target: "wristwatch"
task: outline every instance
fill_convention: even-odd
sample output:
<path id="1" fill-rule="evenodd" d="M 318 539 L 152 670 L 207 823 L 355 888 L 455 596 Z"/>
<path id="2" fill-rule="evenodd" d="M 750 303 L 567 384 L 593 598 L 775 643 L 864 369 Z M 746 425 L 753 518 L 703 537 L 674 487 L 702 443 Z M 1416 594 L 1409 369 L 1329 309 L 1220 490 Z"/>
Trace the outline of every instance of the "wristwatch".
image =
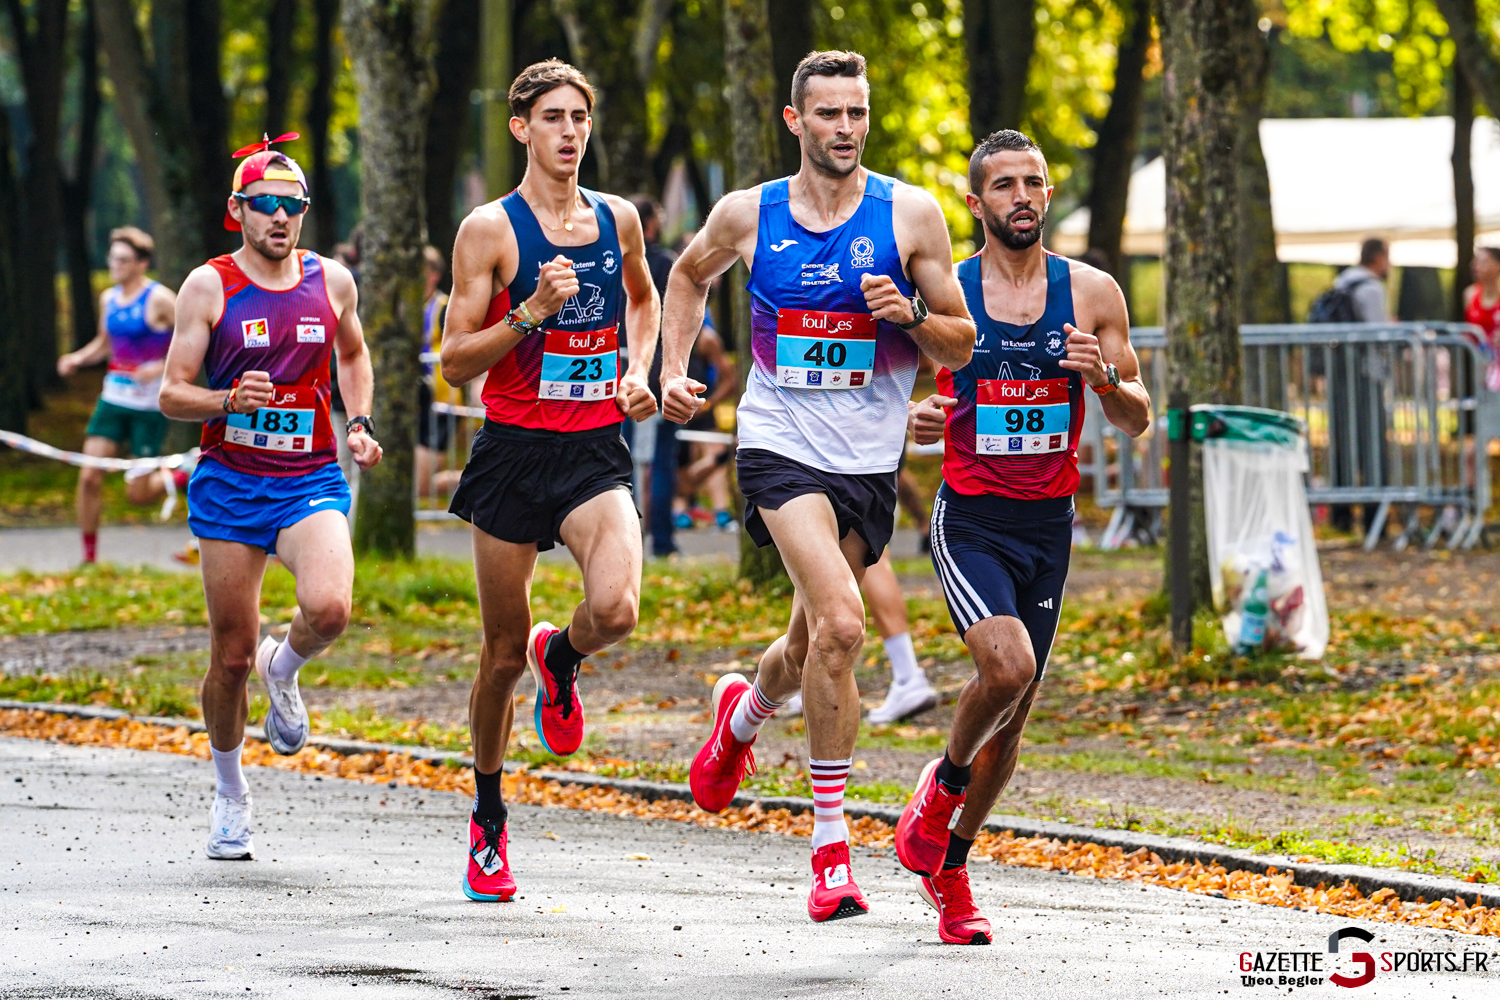
<path id="1" fill-rule="evenodd" d="M 1116 390 L 1120 384 L 1120 378 L 1118 370 L 1115 365 L 1106 363 L 1105 368 L 1107 380 L 1105 386 L 1091 386 L 1098 395 L 1106 395 Z"/>
<path id="2" fill-rule="evenodd" d="M 373 439 L 375 436 L 375 429 L 371 417 L 364 415 L 358 415 L 349 419 L 346 424 L 346 434 L 351 432 L 357 426 L 363 427 L 365 433 Z"/>
<path id="3" fill-rule="evenodd" d="M 918 296 L 913 296 L 908 299 L 913 312 L 913 320 L 908 323 L 896 323 L 900 328 L 907 331 L 914 329 L 928 319 L 929 311 L 925 301 Z"/>

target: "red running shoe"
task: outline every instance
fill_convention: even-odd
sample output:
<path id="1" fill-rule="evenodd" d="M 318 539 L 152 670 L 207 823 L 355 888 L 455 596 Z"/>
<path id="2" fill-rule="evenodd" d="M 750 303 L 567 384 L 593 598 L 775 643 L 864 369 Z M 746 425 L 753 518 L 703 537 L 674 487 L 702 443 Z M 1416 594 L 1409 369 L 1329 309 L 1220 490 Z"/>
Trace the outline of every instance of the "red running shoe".
<path id="1" fill-rule="evenodd" d="M 545 666 L 545 652 L 548 642 L 561 631 L 549 622 L 537 622 L 528 636 L 527 662 L 537 685 L 534 716 L 535 730 L 544 748 L 554 756 L 565 757 L 577 751 L 583 740 L 585 716 L 577 684 L 577 670 L 567 689 L 559 688 L 553 675 Z"/>
<path id="2" fill-rule="evenodd" d="M 973 900 L 967 867 L 941 870 L 936 876 L 920 878 L 919 893 L 938 912 L 940 937 L 945 942 L 952 944 L 987 945 L 992 943 L 991 925 L 977 908 Z"/>
<path id="3" fill-rule="evenodd" d="M 808 911 L 812 921 L 821 922 L 867 914 L 869 907 L 852 877 L 848 844 L 844 841 L 825 845 L 812 853 L 813 883 L 808 899 Z"/>
<path id="4" fill-rule="evenodd" d="M 464 894 L 474 901 L 507 902 L 511 900 L 517 888 L 508 866 L 508 827 L 488 821 L 477 821 L 471 812 L 469 827 L 470 848 L 464 887 Z"/>
<path id="5" fill-rule="evenodd" d="M 941 758 L 931 762 L 924 768 L 913 795 L 898 821 L 895 838 L 896 851 L 901 864 L 912 872 L 925 876 L 941 871 L 947 848 L 950 828 L 964 801 L 964 794 L 953 795 L 935 778 L 935 771 L 941 762 Z"/>
<path id="6" fill-rule="evenodd" d="M 730 717 L 740 700 L 749 695 L 751 684 L 739 673 L 729 673 L 721 677 L 715 685 L 712 698 L 714 727 L 709 739 L 696 755 L 690 769 L 690 787 L 695 803 L 704 811 L 716 813 L 730 805 L 741 781 L 755 772 L 755 760 L 752 748 L 754 740 L 744 744 L 736 739 L 729 725 Z"/>

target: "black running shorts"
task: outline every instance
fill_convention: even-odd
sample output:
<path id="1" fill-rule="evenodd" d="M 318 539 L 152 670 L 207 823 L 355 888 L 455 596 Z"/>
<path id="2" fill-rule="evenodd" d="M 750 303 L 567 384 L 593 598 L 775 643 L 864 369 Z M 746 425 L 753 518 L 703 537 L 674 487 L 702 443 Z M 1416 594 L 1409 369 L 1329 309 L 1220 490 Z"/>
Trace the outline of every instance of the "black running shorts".
<path id="1" fill-rule="evenodd" d="M 586 431 L 565 433 L 523 428 L 486 421 L 474 439 L 472 452 L 450 506 L 450 512 L 496 538 L 518 544 L 535 543 L 541 552 L 555 547 L 563 521 L 576 508 L 602 493 L 616 489 L 631 490 L 633 469 L 630 454 L 616 425 Z"/>
<path id="2" fill-rule="evenodd" d="M 827 497 L 835 512 L 840 540 L 853 530 L 869 544 L 864 565 L 872 565 L 878 561 L 893 534 L 897 497 L 895 472 L 858 475 L 845 475 L 826 472 L 765 450 L 741 448 L 736 457 L 738 484 L 747 501 L 744 527 L 760 548 L 772 543 L 772 538 L 759 513 L 760 509 L 776 510 L 790 500 L 806 494 L 821 493 Z"/>

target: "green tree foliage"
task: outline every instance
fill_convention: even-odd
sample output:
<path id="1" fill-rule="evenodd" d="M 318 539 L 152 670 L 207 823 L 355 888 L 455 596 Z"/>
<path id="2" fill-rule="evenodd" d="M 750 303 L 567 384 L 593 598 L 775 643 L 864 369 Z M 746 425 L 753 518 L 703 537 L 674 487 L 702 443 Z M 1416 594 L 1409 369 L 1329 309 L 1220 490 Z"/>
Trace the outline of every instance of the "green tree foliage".
<path id="1" fill-rule="evenodd" d="M 1308 38 L 1327 37 L 1338 50 L 1345 53 L 1366 52 L 1390 53 L 1401 113 L 1414 116 L 1438 112 L 1446 105 L 1448 71 L 1454 59 L 1454 45 L 1434 0 L 1284 0 L 1286 26 L 1292 34 Z M 1480 4 L 1492 17 L 1500 12 L 1500 5 L 1492 1 Z"/>

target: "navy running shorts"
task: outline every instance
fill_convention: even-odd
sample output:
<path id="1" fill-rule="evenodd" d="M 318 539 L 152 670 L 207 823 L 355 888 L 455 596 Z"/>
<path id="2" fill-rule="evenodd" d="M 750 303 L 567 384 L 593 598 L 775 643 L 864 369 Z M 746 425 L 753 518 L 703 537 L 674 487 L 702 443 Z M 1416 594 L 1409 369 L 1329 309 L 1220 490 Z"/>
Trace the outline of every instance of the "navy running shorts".
<path id="1" fill-rule="evenodd" d="M 896 501 L 896 472 L 855 475 L 828 473 L 769 451 L 743 448 L 736 453 L 737 484 L 747 501 L 745 517 L 746 531 L 760 548 L 772 544 L 772 538 L 759 513 L 760 509 L 777 510 L 788 501 L 802 495 L 821 493 L 827 497 L 835 513 L 840 540 L 854 530 L 869 545 L 864 565 L 875 565 L 888 544 L 894 529 Z"/>
<path id="2" fill-rule="evenodd" d="M 1059 620 L 1072 543 L 1073 497 L 1021 500 L 991 495 L 964 496 L 944 482 L 935 499 L 931 522 L 932 559 L 941 582 L 952 620 L 961 636 L 986 617 L 1009 616 L 1020 619 L 1032 641 L 1036 665 L 1036 681 L 1042 679 Z"/>
<path id="3" fill-rule="evenodd" d="M 189 526 L 194 537 L 235 542 L 260 548 L 269 554 L 275 554 L 278 532 L 321 510 L 336 510 L 347 516 L 351 505 L 351 492 L 339 466 L 332 461 L 308 473 L 281 477 L 250 474 L 233 470 L 208 457 L 199 461 L 188 483 Z"/>

